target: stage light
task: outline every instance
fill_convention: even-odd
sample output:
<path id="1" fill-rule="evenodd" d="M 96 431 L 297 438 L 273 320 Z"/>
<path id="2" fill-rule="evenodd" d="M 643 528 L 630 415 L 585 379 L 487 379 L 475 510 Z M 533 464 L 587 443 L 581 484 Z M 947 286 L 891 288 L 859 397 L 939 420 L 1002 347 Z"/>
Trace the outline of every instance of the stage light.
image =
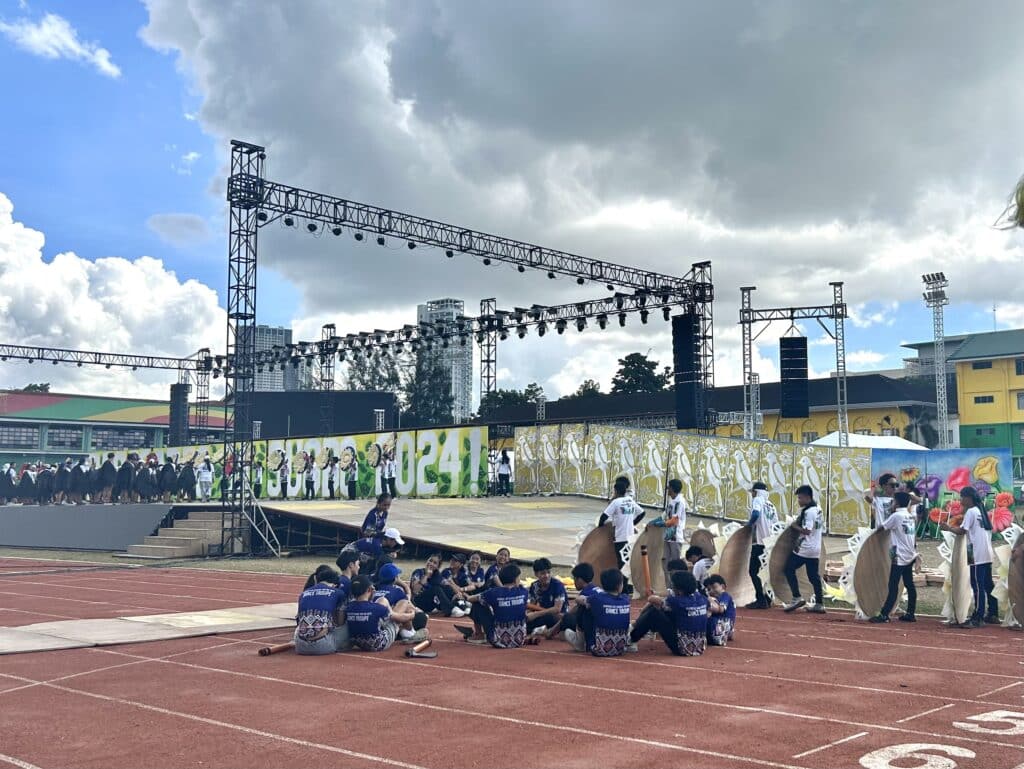
<path id="1" fill-rule="evenodd" d="M 460 346 L 465 347 L 467 344 L 468 338 L 464 335 L 463 335 L 459 337 L 460 345 Z"/>
<path id="2" fill-rule="evenodd" d="M 447 249 L 445 253 L 448 258 L 453 258 L 454 254 L 453 250 Z"/>
<path id="3" fill-rule="evenodd" d="M 213 379 L 218 379 L 220 375 L 220 371 L 218 369 L 214 369 L 212 376 Z"/>
<path id="4" fill-rule="evenodd" d="M 615 297 L 615 301 L 616 309 L 623 310 L 624 302 L 624 295 L 620 293 L 616 293 Z"/>
<path id="5" fill-rule="evenodd" d="M 414 242 L 410 241 L 406 243 L 409 250 L 412 250 L 416 248 L 416 244 Z"/>
<path id="6" fill-rule="evenodd" d="M 641 323 L 646 324 L 648 321 L 649 311 L 643 308 L 640 312 Z"/>
<path id="7" fill-rule="evenodd" d="M 137 371 L 137 366 L 132 366 L 131 369 L 133 371 Z M 54 361 L 54 365 L 56 365 L 57 361 Z"/>
<path id="8" fill-rule="evenodd" d="M 645 307 L 647 300 L 647 295 L 645 291 L 640 291 L 642 292 L 638 292 L 638 302 L 640 307 Z"/>
<path id="9" fill-rule="evenodd" d="M 606 329 L 608 321 L 608 316 L 605 314 L 601 314 L 597 316 L 597 321 L 600 329 L 602 330 Z"/>
<path id="10" fill-rule="evenodd" d="M 300 358 L 296 357 L 292 359 L 292 366 L 293 368 L 297 368 L 299 364 L 300 360 Z"/>
<path id="11" fill-rule="evenodd" d="M 313 222 L 309 222 L 308 224 L 307 222 L 307 228 L 308 232 L 313 233 L 315 233 L 317 229 L 317 225 Z"/>
<path id="12" fill-rule="evenodd" d="M 618 317 L 619 327 L 625 327 L 626 323 L 626 313 L 619 313 Z"/>
<path id="13" fill-rule="evenodd" d="M 78 362 L 77 365 L 77 367 L 82 367 L 83 365 L 83 363 L 82 362 Z M 7 358 L 3 359 L 6 360 L 6 359 Z"/>
<path id="14" fill-rule="evenodd" d="M 442 347 L 443 349 L 447 349 L 449 346 L 449 340 L 447 337 L 443 337 L 441 341 Z"/>
<path id="15" fill-rule="evenodd" d="M 585 283 L 585 279 L 582 277 L 578 277 L 576 281 L 578 285 L 582 285 Z"/>
<path id="16" fill-rule="evenodd" d="M 606 286 L 607 290 L 612 291 L 614 291 L 615 287 L 614 285 L 610 284 L 606 284 Z"/>
<path id="17" fill-rule="evenodd" d="M 380 246 L 384 246 L 385 244 L 385 238 L 382 236 L 378 236 L 376 240 L 377 244 Z"/>
<path id="18" fill-rule="evenodd" d="M 564 319 L 558 319 L 556 322 L 556 330 L 559 335 L 563 334 L 566 328 L 567 324 Z"/>
<path id="19" fill-rule="evenodd" d="M 361 241 L 365 238 L 362 232 L 357 232 L 353 234 L 356 241 Z"/>
<path id="20" fill-rule="evenodd" d="M 105 365 L 105 368 L 109 370 L 111 367 L 111 363 L 110 365 L 109 363 Z M 32 361 L 33 360 L 29 359 L 29 363 L 32 363 Z"/>
<path id="21" fill-rule="evenodd" d="M 550 279 L 555 279 L 555 273 L 551 271 L 550 270 L 547 274 L 547 277 Z"/>
<path id="22" fill-rule="evenodd" d="M 342 234 L 343 230 L 340 226 L 335 226 L 331 231 L 334 236 L 339 236 Z"/>
<path id="23" fill-rule="evenodd" d="M 263 211 L 261 211 L 257 213 L 257 217 L 258 221 L 264 222 L 267 221 L 268 217 L 267 213 Z"/>
<path id="24" fill-rule="evenodd" d="M 582 332 L 586 328 L 587 324 L 586 318 L 580 317 L 576 319 L 576 327 L 578 332 Z"/>
<path id="25" fill-rule="evenodd" d="M 484 332 L 481 331 L 476 333 L 476 339 L 477 343 L 482 344 L 485 336 Z"/>
<path id="26" fill-rule="evenodd" d="M 338 358 L 339 362 L 345 362 L 346 360 L 346 355 L 345 351 L 339 351 L 338 354 Z"/>
<path id="27" fill-rule="evenodd" d="M 524 273 L 525 271 L 525 267 L 522 265 L 518 265 L 517 270 L 519 271 L 517 272 Z"/>
<path id="28" fill-rule="evenodd" d="M 283 221 L 284 225 L 289 227 L 294 226 L 295 222 L 294 218 L 290 216 L 284 216 Z"/>
<path id="29" fill-rule="evenodd" d="M 6 362 L 8 360 L 7 356 L 2 356 L 1 358 L 0 356 L 0 361 Z"/>
<path id="30" fill-rule="evenodd" d="M 483 264 L 488 267 L 491 263 L 491 259 L 485 257 L 483 260 Z"/>
<path id="31" fill-rule="evenodd" d="M 527 332 L 527 327 L 524 325 L 519 325 L 517 328 L 517 336 L 521 339 L 525 337 Z"/>
<path id="32" fill-rule="evenodd" d="M 508 339 L 508 330 L 503 328 L 499 333 L 499 339 L 503 341 Z"/>
<path id="33" fill-rule="evenodd" d="M 539 337 L 543 337 L 546 333 L 547 329 L 546 323 L 542 321 L 538 324 L 537 328 L 537 332 Z"/>
<path id="34" fill-rule="evenodd" d="M 669 321 L 671 316 L 671 308 L 668 306 L 662 307 L 663 317 L 665 321 Z"/>

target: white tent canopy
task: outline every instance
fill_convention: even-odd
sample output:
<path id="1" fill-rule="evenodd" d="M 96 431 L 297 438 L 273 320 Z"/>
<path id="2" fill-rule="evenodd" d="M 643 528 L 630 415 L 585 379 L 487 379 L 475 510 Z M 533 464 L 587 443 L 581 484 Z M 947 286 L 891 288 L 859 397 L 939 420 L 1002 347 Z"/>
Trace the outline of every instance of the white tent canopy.
<path id="1" fill-rule="evenodd" d="M 885 436 L 865 435 L 854 433 L 848 433 L 848 443 L 849 447 L 884 449 L 896 449 L 922 451 L 927 451 L 927 448 L 898 436 Z M 811 445 L 839 447 L 839 434 L 837 430 L 809 444 Z"/>

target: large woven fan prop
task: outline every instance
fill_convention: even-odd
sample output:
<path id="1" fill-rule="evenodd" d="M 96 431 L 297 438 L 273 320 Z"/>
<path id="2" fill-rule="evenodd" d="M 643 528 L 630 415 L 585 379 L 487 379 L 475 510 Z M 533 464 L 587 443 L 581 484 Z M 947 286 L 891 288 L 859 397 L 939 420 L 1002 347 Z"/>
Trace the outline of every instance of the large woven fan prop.
<path id="1" fill-rule="evenodd" d="M 1005 229 L 1024 228 L 1024 175 L 1018 181 L 1009 199 L 1006 207 L 995 222 L 996 228 Z"/>

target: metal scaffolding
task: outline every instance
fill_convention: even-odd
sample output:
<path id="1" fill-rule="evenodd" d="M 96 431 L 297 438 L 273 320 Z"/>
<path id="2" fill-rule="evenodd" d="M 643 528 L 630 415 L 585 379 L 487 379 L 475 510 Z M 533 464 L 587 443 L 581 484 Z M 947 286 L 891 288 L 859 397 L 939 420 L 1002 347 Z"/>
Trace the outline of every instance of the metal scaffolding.
<path id="1" fill-rule="evenodd" d="M 944 308 L 949 302 L 945 289 L 950 285 L 943 272 L 924 274 L 922 279 L 926 287 L 923 297 L 926 305 L 932 309 L 933 315 L 934 359 L 934 374 L 936 395 L 937 425 L 940 449 L 950 448 L 946 363 L 947 363 L 944 344 Z"/>

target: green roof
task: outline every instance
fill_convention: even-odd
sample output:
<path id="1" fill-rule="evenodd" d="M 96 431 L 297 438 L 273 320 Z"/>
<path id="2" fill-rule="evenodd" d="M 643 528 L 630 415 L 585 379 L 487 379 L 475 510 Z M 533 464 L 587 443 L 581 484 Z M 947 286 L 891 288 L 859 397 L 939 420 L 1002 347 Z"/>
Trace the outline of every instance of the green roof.
<path id="1" fill-rule="evenodd" d="M 1024 357 L 1024 329 L 1012 329 L 1008 330 L 969 335 L 953 354 L 948 356 L 949 360 L 958 361 L 1014 357 Z"/>

